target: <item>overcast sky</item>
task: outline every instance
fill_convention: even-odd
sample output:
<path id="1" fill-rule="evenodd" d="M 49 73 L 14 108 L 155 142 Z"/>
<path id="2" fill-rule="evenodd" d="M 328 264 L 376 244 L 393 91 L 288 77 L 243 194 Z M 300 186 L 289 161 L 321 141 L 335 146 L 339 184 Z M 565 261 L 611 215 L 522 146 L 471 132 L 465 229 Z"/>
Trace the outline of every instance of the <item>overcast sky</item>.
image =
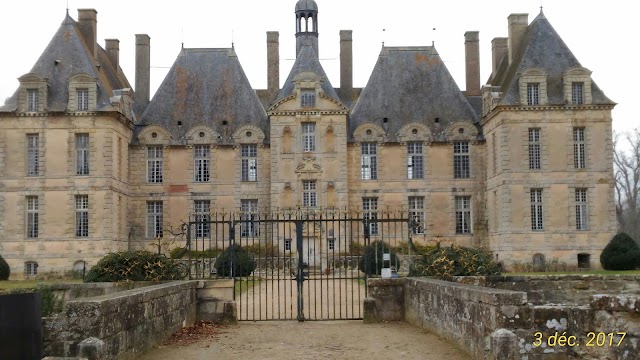
<path id="1" fill-rule="evenodd" d="M 104 38 L 120 39 L 120 64 L 134 88 L 135 34 L 146 33 L 151 37 L 151 95 L 155 92 L 178 54 L 182 43 L 187 47 L 230 47 L 233 41 L 242 66 L 254 88 L 266 88 L 266 31 L 280 31 L 280 81 L 284 83 L 295 57 L 295 0 L 234 0 L 225 1 L 183 0 L 179 1 L 103 0 L 68 0 L 70 15 L 77 20 L 77 8 L 95 8 L 98 13 L 98 39 L 104 48 Z M 376 61 L 383 41 L 390 46 L 417 46 L 434 44 L 461 89 L 465 87 L 464 60 L 464 32 L 470 30 L 480 31 L 481 81 L 484 85 L 491 71 L 491 38 L 508 36 L 507 17 L 512 13 L 528 13 L 530 22 L 540 13 L 541 0 L 458 0 L 433 2 L 421 0 L 367 1 L 361 0 L 317 0 L 319 8 L 320 58 L 333 86 L 339 86 L 339 29 L 353 29 L 354 86 L 364 88 Z M 592 78 L 617 105 L 613 113 L 613 130 L 622 131 L 640 126 L 640 118 L 632 105 L 640 85 L 640 72 L 636 55 L 631 55 L 632 49 L 637 49 L 637 17 L 640 6 L 629 0 L 594 1 L 590 0 L 542 0 L 545 15 L 584 67 L 593 71 Z M 29 71 L 64 19 L 67 0 L 0 1 L 0 42 L 2 50 L 0 73 L 0 102 L 12 95 L 18 85 L 17 78 Z"/>

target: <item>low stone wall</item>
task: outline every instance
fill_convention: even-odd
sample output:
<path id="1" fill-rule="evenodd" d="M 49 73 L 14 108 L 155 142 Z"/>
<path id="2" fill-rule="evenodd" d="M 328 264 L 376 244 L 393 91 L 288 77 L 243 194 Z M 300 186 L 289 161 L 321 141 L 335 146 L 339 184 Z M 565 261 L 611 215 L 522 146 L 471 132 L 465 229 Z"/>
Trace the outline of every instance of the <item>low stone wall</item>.
<path id="1" fill-rule="evenodd" d="M 530 303 L 526 292 L 483 287 L 427 278 L 408 278 L 404 279 L 368 279 L 370 297 L 365 300 L 365 322 L 403 320 L 416 326 L 427 329 L 453 342 L 476 359 L 605 359 L 631 359 L 640 357 L 640 295 L 592 295 L 585 304 L 537 305 Z"/>
<path id="2" fill-rule="evenodd" d="M 52 291 L 58 300 L 61 300 L 65 302 L 77 299 L 101 296 L 129 290 L 158 284 L 158 282 L 126 282 L 122 283 L 75 283 L 53 284 L 44 284 L 38 285 L 38 289 L 47 289 Z"/>
<path id="3" fill-rule="evenodd" d="M 235 304 L 233 300 L 233 280 L 211 281 L 183 281 L 160 284 L 93 297 L 65 301 L 63 312 L 53 317 L 43 318 L 45 355 L 50 356 L 85 356 L 93 352 L 101 354 L 99 359 L 134 359 L 184 326 L 192 324 L 197 320 L 226 320 L 230 322 L 236 322 Z"/>
<path id="4" fill-rule="evenodd" d="M 588 304 L 592 295 L 601 294 L 633 294 L 640 295 L 640 275 L 532 275 L 530 276 L 498 276 L 476 277 L 454 277 L 452 281 L 461 283 L 500 289 L 516 291 L 523 291 L 527 293 L 529 302 L 536 305 L 555 304 Z"/>

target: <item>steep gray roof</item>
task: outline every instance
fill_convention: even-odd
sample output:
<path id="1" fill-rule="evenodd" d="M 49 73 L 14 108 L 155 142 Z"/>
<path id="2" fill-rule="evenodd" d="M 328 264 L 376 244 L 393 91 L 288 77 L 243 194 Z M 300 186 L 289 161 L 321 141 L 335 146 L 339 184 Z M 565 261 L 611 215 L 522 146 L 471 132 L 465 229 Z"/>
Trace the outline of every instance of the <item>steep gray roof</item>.
<path id="1" fill-rule="evenodd" d="M 233 48 L 182 49 L 170 70 L 141 117 L 141 125 L 156 124 L 162 126 L 175 135 L 180 136 L 193 127 L 201 125 L 209 126 L 220 134 L 231 135 L 239 127 L 249 124 L 260 127 L 268 138 L 268 123 L 266 113 L 256 93 L 252 88 L 242 68 Z M 182 122 L 182 126 L 177 125 L 178 120 Z M 223 121 L 227 121 L 227 125 L 223 125 Z"/>
<path id="2" fill-rule="evenodd" d="M 292 94 L 294 89 L 293 79 L 299 74 L 306 72 L 312 72 L 323 78 L 322 89 L 324 94 L 336 100 L 340 101 L 340 99 L 321 65 L 317 55 L 310 45 L 305 44 L 301 48 L 298 54 L 295 62 L 284 84 L 277 97 L 276 102 Z"/>
<path id="3" fill-rule="evenodd" d="M 505 56 L 493 81 L 494 85 L 500 86 L 503 93 L 501 105 L 518 105 L 520 98 L 518 84 L 519 74 L 528 69 L 536 68 L 545 71 L 547 75 L 547 95 L 549 104 L 564 105 L 563 75 L 567 70 L 582 66 L 574 55 L 555 30 L 542 12 L 531 22 L 527 29 L 518 52 L 515 56 L 511 65 L 505 66 L 508 60 Z M 604 94 L 596 84 L 592 82 L 592 98 L 593 104 L 614 104 L 611 100 Z"/>
<path id="4" fill-rule="evenodd" d="M 350 116 L 350 125 L 351 135 L 359 125 L 369 122 L 387 129 L 390 139 L 394 139 L 396 133 L 406 124 L 413 122 L 422 123 L 429 126 L 433 132 L 440 132 L 452 122 L 461 121 L 478 122 L 478 116 L 457 85 L 434 47 L 383 47 L 368 83 L 361 93 Z M 383 125 L 383 118 L 388 118 L 388 123 Z M 439 123 L 435 123 L 434 118 L 439 118 Z"/>
<path id="5" fill-rule="evenodd" d="M 109 98 L 114 96 L 113 90 L 125 88 L 131 88 L 121 69 L 117 71 L 111 63 L 106 52 L 102 47 L 98 47 L 98 60 L 94 59 L 78 27 L 77 22 L 67 14 L 59 28 L 33 67 L 29 72 L 48 79 L 48 96 L 47 111 L 66 111 L 68 104 L 68 92 L 69 78 L 77 74 L 86 74 L 97 79 L 98 89 L 97 107 L 98 111 L 105 110 L 112 110 Z M 5 105 L 0 107 L 0 111 L 11 112 L 17 110 L 18 100 L 17 90 L 12 97 L 8 99 Z"/>

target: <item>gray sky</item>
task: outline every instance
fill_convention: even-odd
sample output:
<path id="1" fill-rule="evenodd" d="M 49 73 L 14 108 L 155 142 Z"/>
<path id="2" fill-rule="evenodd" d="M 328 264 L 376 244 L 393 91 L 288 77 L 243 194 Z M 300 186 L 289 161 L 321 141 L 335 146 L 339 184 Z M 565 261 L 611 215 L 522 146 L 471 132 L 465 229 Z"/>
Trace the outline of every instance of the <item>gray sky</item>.
<path id="1" fill-rule="evenodd" d="M 68 0 L 70 15 L 77 20 L 77 8 L 95 8 L 98 12 L 98 38 L 103 47 L 105 38 L 120 39 L 120 63 L 130 82 L 134 85 L 134 34 L 145 33 L 151 37 L 151 91 L 153 95 L 175 59 L 183 42 L 185 47 L 230 47 L 233 41 L 242 66 L 254 88 L 266 88 L 266 31 L 280 31 L 280 79 L 283 83 L 295 59 L 295 0 L 249 0 L 229 1 L 211 0 L 153 1 L 131 0 Z M 390 46 L 410 46 L 431 45 L 432 41 L 461 89 L 465 88 L 464 59 L 464 32 L 468 30 L 480 31 L 481 83 L 485 82 L 491 71 L 491 38 L 507 36 L 507 16 L 512 13 L 528 13 L 530 22 L 540 11 L 541 0 L 459 0 L 436 2 L 419 0 L 368 1 L 360 0 L 316 0 L 319 6 L 320 58 L 332 84 L 339 87 L 339 29 L 353 30 L 354 86 L 364 88 L 376 61 L 383 41 Z M 638 93 L 640 74 L 631 54 L 631 42 L 637 40 L 635 24 L 640 4 L 626 0 L 610 0 L 606 2 L 587 0 L 542 0 L 545 15 L 584 67 L 593 71 L 592 78 L 617 105 L 613 112 L 613 130 L 624 131 L 640 126 L 640 119 L 632 109 L 633 96 Z M 44 49 L 64 18 L 67 0 L 1 1 L 0 42 L 3 50 L 0 71 L 0 102 L 12 95 L 18 85 L 17 78 L 28 72 Z"/>

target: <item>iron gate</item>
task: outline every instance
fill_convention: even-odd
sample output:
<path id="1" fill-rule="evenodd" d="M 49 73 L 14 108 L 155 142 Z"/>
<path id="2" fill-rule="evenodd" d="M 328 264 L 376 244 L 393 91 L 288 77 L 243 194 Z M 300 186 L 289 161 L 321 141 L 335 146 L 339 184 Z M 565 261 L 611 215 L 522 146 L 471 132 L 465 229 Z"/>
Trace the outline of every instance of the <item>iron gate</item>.
<path id="1" fill-rule="evenodd" d="M 367 295 L 366 278 L 380 274 L 380 268 L 385 267 L 398 272 L 402 255 L 409 255 L 409 220 L 404 213 L 330 212 L 292 212 L 273 213 L 245 212 L 229 214 L 193 214 L 188 225 L 187 244 L 191 278 L 234 278 L 234 297 L 237 303 L 239 320 L 334 320 L 363 319 L 362 304 Z M 382 255 L 390 251 L 399 255 L 388 258 Z"/>

